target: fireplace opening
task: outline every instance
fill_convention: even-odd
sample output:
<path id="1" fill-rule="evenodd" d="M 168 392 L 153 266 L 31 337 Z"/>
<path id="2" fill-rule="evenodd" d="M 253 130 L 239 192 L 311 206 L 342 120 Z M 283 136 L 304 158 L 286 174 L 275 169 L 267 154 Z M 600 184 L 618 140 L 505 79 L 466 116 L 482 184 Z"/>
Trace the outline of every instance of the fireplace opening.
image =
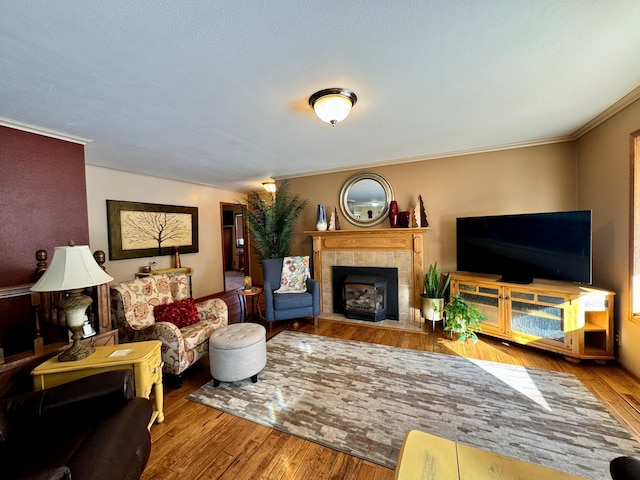
<path id="1" fill-rule="evenodd" d="M 370 276 L 348 275 L 345 279 L 343 286 L 343 299 L 345 314 L 346 318 L 378 321 L 384 320 L 386 316 L 387 281 L 383 277 L 377 276 Z"/>
<path id="2" fill-rule="evenodd" d="M 390 320 L 399 320 L 398 293 L 398 269 L 385 267 L 343 266 L 332 266 L 332 277 L 331 281 L 333 304 L 333 312 L 344 315 L 348 318 L 356 318 L 348 315 L 345 306 L 345 296 L 344 287 L 347 277 L 364 277 L 380 279 L 386 282 L 384 302 L 385 311 L 384 318 L 379 314 L 375 314 L 368 318 L 358 318 L 360 319 L 377 321 L 385 319 Z M 354 315 L 353 310 L 349 315 Z M 378 319 L 374 319 L 377 315 Z"/>

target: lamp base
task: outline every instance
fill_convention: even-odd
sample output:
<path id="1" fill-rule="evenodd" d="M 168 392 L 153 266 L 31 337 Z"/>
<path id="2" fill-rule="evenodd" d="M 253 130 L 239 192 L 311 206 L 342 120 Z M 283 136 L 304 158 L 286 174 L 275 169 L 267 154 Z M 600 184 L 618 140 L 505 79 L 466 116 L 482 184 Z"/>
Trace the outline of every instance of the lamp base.
<path id="1" fill-rule="evenodd" d="M 77 361 L 86 358 L 95 352 L 95 347 L 89 345 L 85 345 L 81 343 L 83 327 L 74 327 L 70 328 L 73 332 L 73 343 L 71 347 L 58 355 L 58 361 L 62 362 L 73 361 Z"/>

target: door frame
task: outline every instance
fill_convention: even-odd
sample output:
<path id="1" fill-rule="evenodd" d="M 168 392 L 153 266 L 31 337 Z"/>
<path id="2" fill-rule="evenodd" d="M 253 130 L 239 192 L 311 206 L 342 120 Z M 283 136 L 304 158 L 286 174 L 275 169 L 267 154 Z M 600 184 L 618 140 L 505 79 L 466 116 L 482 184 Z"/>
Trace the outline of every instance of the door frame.
<path id="1" fill-rule="evenodd" d="M 250 272 L 249 257 L 248 253 L 250 249 L 250 240 L 248 235 L 248 231 L 245 212 L 247 206 L 239 203 L 220 202 L 220 225 L 222 242 L 221 243 L 221 247 L 223 259 L 222 266 L 223 288 L 225 292 L 227 291 L 226 278 L 226 274 L 224 258 L 225 253 L 224 248 L 224 231 L 226 227 L 231 227 L 233 232 L 231 244 L 234 254 L 236 254 L 237 250 L 235 230 L 236 226 L 236 214 L 241 213 L 243 214 L 242 221 L 242 227 L 244 242 L 244 253 L 245 257 L 244 266 L 244 275 L 246 276 L 251 274 Z M 225 224 L 224 215 L 225 210 L 233 212 L 232 221 L 229 225 Z"/>

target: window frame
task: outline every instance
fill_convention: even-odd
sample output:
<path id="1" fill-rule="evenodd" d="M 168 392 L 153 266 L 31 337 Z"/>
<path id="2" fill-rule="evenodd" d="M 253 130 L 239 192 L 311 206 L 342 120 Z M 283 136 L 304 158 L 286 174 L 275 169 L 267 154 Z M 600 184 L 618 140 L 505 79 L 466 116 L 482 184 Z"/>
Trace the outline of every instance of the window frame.
<path id="1" fill-rule="evenodd" d="M 630 296 L 629 304 L 630 319 L 637 323 L 640 323 L 640 129 L 631 134 L 630 139 L 631 174 L 630 185 L 630 246 L 630 261 L 629 288 Z"/>

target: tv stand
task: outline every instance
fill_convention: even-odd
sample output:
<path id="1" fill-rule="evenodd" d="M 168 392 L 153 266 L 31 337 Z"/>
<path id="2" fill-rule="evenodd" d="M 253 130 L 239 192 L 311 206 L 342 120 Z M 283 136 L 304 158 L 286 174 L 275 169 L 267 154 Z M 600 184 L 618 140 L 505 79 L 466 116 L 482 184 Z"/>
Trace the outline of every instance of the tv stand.
<path id="1" fill-rule="evenodd" d="M 529 277 L 525 278 L 516 278 L 504 277 L 504 276 L 498 280 L 498 282 L 503 283 L 509 283 L 521 285 L 527 285 L 532 283 L 533 279 Z"/>
<path id="2" fill-rule="evenodd" d="M 481 324 L 481 333 L 514 342 L 562 354 L 570 361 L 589 359 L 605 362 L 615 358 L 613 348 L 613 316 L 614 292 L 571 283 L 535 280 L 525 285 L 504 281 L 496 276 L 456 272 L 451 275 L 451 296 L 460 293 L 466 301 L 476 306 L 487 317 Z"/>

